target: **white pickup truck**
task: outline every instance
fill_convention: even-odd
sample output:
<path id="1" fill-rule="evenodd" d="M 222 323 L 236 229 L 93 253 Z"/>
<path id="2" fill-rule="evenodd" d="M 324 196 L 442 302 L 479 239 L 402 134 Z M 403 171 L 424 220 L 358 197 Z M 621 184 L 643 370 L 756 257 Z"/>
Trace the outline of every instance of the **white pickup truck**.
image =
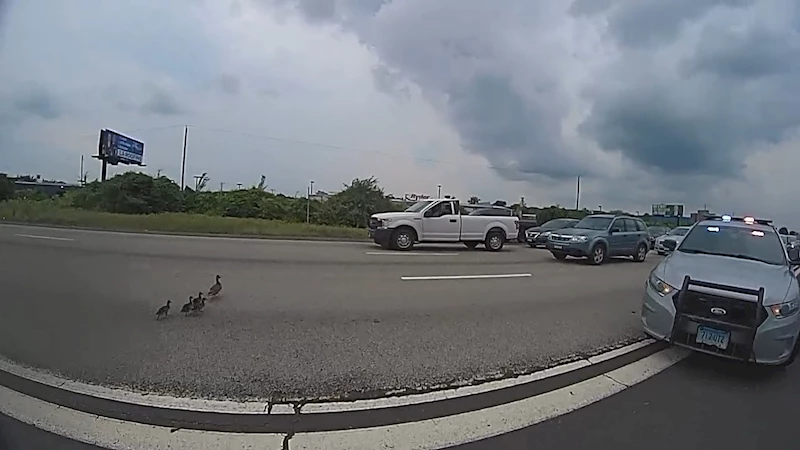
<path id="1" fill-rule="evenodd" d="M 417 243 L 454 243 L 461 242 L 471 249 L 482 243 L 488 251 L 498 251 L 502 249 L 506 241 L 517 238 L 519 224 L 518 218 L 506 215 L 463 215 L 458 199 L 446 198 L 444 199 L 427 199 L 416 203 L 403 212 L 392 212 L 373 214 L 369 221 L 369 236 L 378 244 L 387 249 L 409 250 Z"/>

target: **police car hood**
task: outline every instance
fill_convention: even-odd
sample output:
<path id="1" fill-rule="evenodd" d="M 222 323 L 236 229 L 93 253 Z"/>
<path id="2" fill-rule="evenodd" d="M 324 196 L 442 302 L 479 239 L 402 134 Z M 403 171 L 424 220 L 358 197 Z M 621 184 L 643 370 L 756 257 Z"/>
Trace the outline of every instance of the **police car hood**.
<path id="1" fill-rule="evenodd" d="M 756 290 L 764 286 L 765 292 L 765 305 L 779 304 L 789 300 L 787 297 L 793 285 L 794 275 L 787 265 L 771 265 L 755 261 L 711 255 L 693 254 L 678 252 L 673 253 L 662 262 L 661 269 L 654 274 L 670 285 L 680 289 L 684 278 L 687 274 L 693 280 Z"/>

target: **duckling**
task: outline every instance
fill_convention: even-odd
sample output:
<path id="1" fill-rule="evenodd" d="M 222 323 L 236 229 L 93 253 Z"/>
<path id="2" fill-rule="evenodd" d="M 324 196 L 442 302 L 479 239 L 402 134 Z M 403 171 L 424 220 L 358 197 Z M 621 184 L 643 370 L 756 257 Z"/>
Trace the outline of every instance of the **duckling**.
<path id="1" fill-rule="evenodd" d="M 208 292 L 208 296 L 212 298 L 217 296 L 221 293 L 222 289 L 222 285 L 220 281 L 221 279 L 220 275 L 216 275 L 215 281 L 216 280 L 214 285 L 212 285 Z"/>
<path id="2" fill-rule="evenodd" d="M 168 300 L 166 304 L 158 309 L 156 316 L 156 319 L 159 320 L 163 318 L 168 316 L 169 311 L 171 303 L 171 300 Z"/>
<path id="3" fill-rule="evenodd" d="M 202 312 L 203 309 L 205 305 L 205 299 L 202 292 L 200 292 L 197 298 L 193 299 L 192 306 L 192 311 L 195 312 Z"/>
<path id="4" fill-rule="evenodd" d="M 189 299 L 188 303 L 184 304 L 181 309 L 181 313 L 182 313 L 186 314 L 190 312 L 192 308 L 194 299 L 191 295 L 187 298 Z"/>

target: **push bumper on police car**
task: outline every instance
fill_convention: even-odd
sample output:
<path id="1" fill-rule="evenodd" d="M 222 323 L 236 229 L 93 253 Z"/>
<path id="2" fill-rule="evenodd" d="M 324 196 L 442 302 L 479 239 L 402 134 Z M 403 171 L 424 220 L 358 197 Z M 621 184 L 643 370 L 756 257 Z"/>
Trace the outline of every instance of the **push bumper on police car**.
<path id="1" fill-rule="evenodd" d="M 756 290 L 710 283 L 685 277 L 681 288 L 674 288 L 651 274 L 647 281 L 643 303 L 641 320 L 645 332 L 654 338 L 696 351 L 725 358 L 768 365 L 781 365 L 791 361 L 798 348 L 796 342 L 800 325 L 799 306 L 796 301 L 768 306 L 764 305 L 765 291 L 763 287 Z"/>

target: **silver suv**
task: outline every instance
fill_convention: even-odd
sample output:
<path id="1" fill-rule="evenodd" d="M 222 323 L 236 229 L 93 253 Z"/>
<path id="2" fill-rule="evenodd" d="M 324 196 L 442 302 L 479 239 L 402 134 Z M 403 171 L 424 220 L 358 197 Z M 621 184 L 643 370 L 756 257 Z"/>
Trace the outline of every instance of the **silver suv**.
<path id="1" fill-rule="evenodd" d="M 800 284 L 794 270 L 800 263 L 800 249 L 784 247 L 778 234 L 769 221 L 721 216 L 702 221 L 693 226 L 680 243 L 665 241 L 674 250 L 652 271 L 645 285 L 641 319 L 644 330 L 650 336 L 701 352 L 732 359 L 781 366 L 791 364 L 798 355 L 800 326 Z"/>
<path id="2" fill-rule="evenodd" d="M 642 220 L 631 217 L 603 214 L 596 214 L 584 217 L 570 228 L 552 231 L 548 238 L 546 247 L 556 259 L 563 260 L 568 256 L 588 258 L 590 263 L 597 265 L 605 263 L 608 257 L 623 256 L 631 256 L 637 262 L 644 262 L 650 247 L 648 229 Z"/>

